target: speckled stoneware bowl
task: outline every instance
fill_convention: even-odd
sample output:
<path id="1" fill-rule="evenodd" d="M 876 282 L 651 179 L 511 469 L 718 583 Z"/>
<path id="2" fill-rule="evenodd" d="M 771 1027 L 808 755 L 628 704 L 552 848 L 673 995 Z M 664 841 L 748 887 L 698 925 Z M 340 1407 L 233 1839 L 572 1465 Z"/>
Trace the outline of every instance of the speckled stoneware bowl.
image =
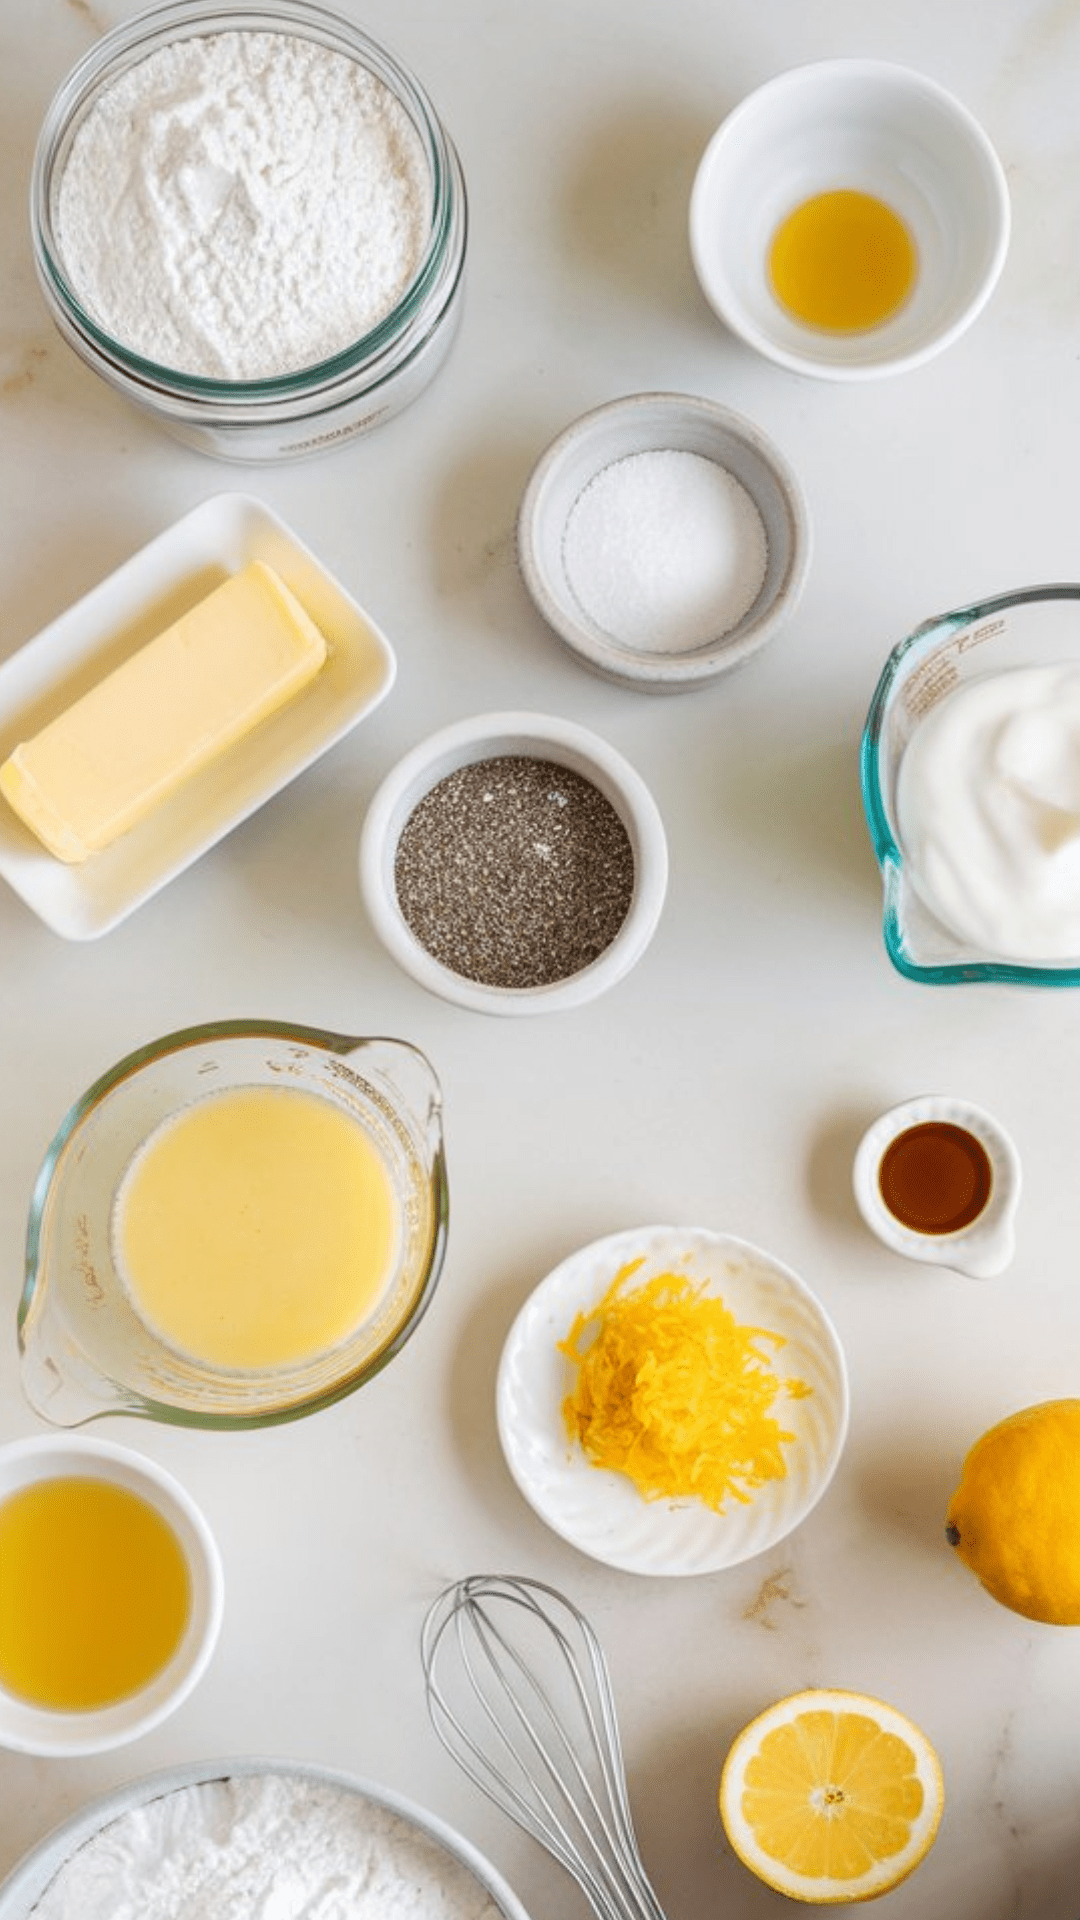
<path id="1" fill-rule="evenodd" d="M 656 392 L 631 395 L 600 406 L 572 422 L 547 449 L 535 467 L 522 498 L 517 525 L 517 551 L 522 578 L 541 615 L 580 661 L 609 679 L 647 692 L 676 692 L 699 688 L 755 654 L 792 618 L 801 596 L 811 560 L 811 520 L 801 484 L 785 456 L 755 424 L 713 401 L 685 394 Z M 688 453 L 716 464 L 745 502 L 744 520 L 761 552 L 748 595 L 737 596 L 738 615 L 730 622 L 720 613 L 717 630 L 691 644 L 633 644 L 605 629 L 575 587 L 568 561 L 568 526 L 588 487 L 622 461 L 653 454 Z M 648 546 L 658 546 L 666 536 L 659 509 L 657 526 L 648 528 Z"/>

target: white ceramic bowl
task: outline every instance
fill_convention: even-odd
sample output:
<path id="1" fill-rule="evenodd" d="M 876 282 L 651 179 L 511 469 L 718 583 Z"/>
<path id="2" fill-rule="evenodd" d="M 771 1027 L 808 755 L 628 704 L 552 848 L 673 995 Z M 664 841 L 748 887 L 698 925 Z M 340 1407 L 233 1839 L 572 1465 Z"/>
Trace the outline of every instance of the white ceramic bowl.
<path id="1" fill-rule="evenodd" d="M 360 1844 L 367 1811 L 389 1815 L 415 1831 L 414 1871 L 427 1883 L 421 1892 L 433 1911 L 443 1911 L 452 1890 L 467 1909 L 491 1920 L 492 1909 L 506 1920 L 529 1920 L 524 1909 L 504 1879 L 474 1846 L 445 1822 L 392 1791 L 359 1778 L 316 1765 L 292 1761 L 245 1757 L 188 1763 L 142 1776 L 87 1804 L 45 1838 L 17 1865 L 0 1887 L 0 1920 L 30 1920 L 52 1879 L 106 1828 L 171 1794 L 255 1775 L 354 1797 Z M 99 1879 L 89 1920 L 107 1912 L 108 1886 Z"/>
<path id="2" fill-rule="evenodd" d="M 719 1571 L 774 1547 L 805 1519 L 827 1489 L 842 1453 L 848 1422 L 847 1370 L 839 1339 L 823 1306 L 799 1277 L 773 1256 L 734 1236 L 691 1227 L 657 1226 L 628 1229 L 575 1252 L 541 1282 L 521 1309 L 504 1346 L 496 1384 L 498 1429 L 507 1464 L 522 1494 L 542 1520 L 564 1539 L 595 1559 L 626 1571 L 652 1575 L 693 1575 Z M 795 1439 L 785 1452 L 785 1477 L 769 1481 L 746 1504 L 730 1498 L 720 1513 L 695 1500 L 644 1499 L 626 1475 L 596 1467 L 569 1437 L 561 1408 L 575 1381 L 573 1364 L 559 1349 L 578 1314 L 595 1308 L 620 1270 L 639 1261 L 632 1286 L 666 1272 L 681 1274 L 721 1298 L 738 1323 L 782 1335 L 784 1343 L 768 1360 L 778 1380 L 803 1381 L 812 1391 L 778 1402 L 777 1414 Z"/>
<path id="3" fill-rule="evenodd" d="M 810 517 L 800 483 L 785 457 L 756 425 L 715 402 L 689 395 L 659 392 L 631 395 L 598 407 L 571 423 L 547 449 L 531 475 L 518 512 L 517 542 L 520 571 L 541 615 L 578 658 L 606 677 L 650 692 L 695 689 L 741 662 L 769 641 L 794 612 L 805 582 L 811 551 Z M 706 574 L 705 586 L 712 582 L 718 608 L 729 607 L 735 618 L 719 613 L 717 631 L 685 648 L 673 644 L 647 647 L 605 629 L 573 583 L 567 548 L 567 528 L 588 486 L 618 462 L 644 453 L 689 453 L 713 461 L 741 491 L 747 551 L 741 554 L 732 543 L 730 562 Z M 663 552 L 667 532 L 659 511 L 652 541 L 670 567 L 676 562 Z M 739 566 L 749 568 L 751 599 L 741 589 Z M 654 591 L 662 623 L 666 590 Z M 730 531 L 725 512 L 717 540 Z M 763 548 L 764 570 L 759 579 L 759 540 Z M 613 525 L 612 541 L 619 540 L 621 529 Z"/>
<path id="4" fill-rule="evenodd" d="M 92 1710 L 65 1712 L 37 1707 L 0 1686 L 0 1747 L 43 1756 L 67 1758 L 102 1752 L 128 1743 L 160 1724 L 186 1699 L 206 1670 L 218 1637 L 223 1611 L 223 1578 L 218 1550 L 206 1522 L 193 1500 L 173 1476 L 144 1456 L 104 1440 L 49 1436 L 23 1439 L 0 1448 L 0 1504 L 21 1489 L 49 1478 L 77 1476 L 109 1481 L 144 1499 L 162 1516 L 181 1546 L 189 1576 L 189 1612 L 181 1642 L 166 1666 L 141 1690 L 111 1705 Z"/>
<path id="5" fill-rule="evenodd" d="M 937 83 L 913 71 L 877 60 L 839 59 L 793 69 L 774 78 L 743 100 L 719 126 L 700 163 L 690 201 L 690 244 L 695 270 L 707 300 L 733 333 L 771 360 L 794 371 L 835 379 L 861 380 L 914 367 L 946 348 L 970 325 L 989 299 L 1005 262 L 1010 228 L 1010 206 L 1003 168 L 985 133 L 965 107 Z M 794 208 L 816 194 L 841 189 L 860 191 L 881 200 L 907 225 L 919 262 L 914 288 L 902 308 L 880 325 L 855 333 L 830 333 L 803 325 L 780 305 L 769 282 L 768 255 L 775 230 Z"/>
<path id="6" fill-rule="evenodd" d="M 983 1108 L 951 1096 L 925 1095 L 902 1102 L 880 1115 L 864 1133 L 853 1163 L 853 1183 L 856 1202 L 867 1225 L 882 1243 L 900 1256 L 926 1264 L 946 1267 L 979 1279 L 994 1277 L 1005 1269 L 1013 1257 L 1015 1241 L 1014 1225 L 1021 1187 L 1021 1164 L 1015 1145 L 1002 1125 Z M 972 1137 L 989 1162 L 990 1186 L 985 1206 L 970 1224 L 953 1231 L 932 1233 L 916 1230 L 899 1219 L 885 1203 L 881 1177 L 882 1162 L 890 1147 L 906 1132 L 928 1125 L 956 1128 Z"/>
<path id="7" fill-rule="evenodd" d="M 359 859 L 361 893 L 370 918 L 385 947 L 409 975 L 428 990 L 473 1011 L 499 1015 L 531 1015 L 565 1010 L 593 999 L 619 981 L 641 957 L 657 925 L 667 889 L 667 842 L 658 809 L 642 779 L 623 757 L 596 734 L 572 721 L 531 712 L 499 712 L 463 720 L 435 733 L 407 753 L 384 780 L 371 801 L 362 828 Z M 588 965 L 551 983 L 532 987 L 492 986 L 455 971 L 428 951 L 411 929 L 400 906 L 394 870 L 400 837 L 417 804 L 443 779 L 469 765 L 511 755 L 564 765 L 597 788 L 618 814 L 629 838 L 634 868 L 632 896 L 626 916 L 611 942 Z"/>

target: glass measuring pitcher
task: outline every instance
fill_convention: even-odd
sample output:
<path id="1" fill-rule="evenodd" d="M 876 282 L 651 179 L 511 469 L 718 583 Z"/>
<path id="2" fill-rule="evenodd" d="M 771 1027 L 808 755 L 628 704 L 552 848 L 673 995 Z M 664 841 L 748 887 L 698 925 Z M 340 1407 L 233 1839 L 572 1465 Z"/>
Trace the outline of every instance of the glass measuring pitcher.
<path id="1" fill-rule="evenodd" d="M 942 615 L 924 623 L 894 648 L 875 688 L 861 742 L 861 778 L 864 809 L 884 888 L 883 934 L 892 964 L 906 977 L 932 986 L 989 981 L 1055 988 L 1080 986 L 1080 954 L 1042 963 L 1013 960 L 966 943 L 941 922 L 925 898 L 897 822 L 896 790 L 901 759 L 918 726 L 952 690 L 980 677 L 1017 668 L 1055 664 L 1080 665 L 1080 584 L 1052 584 L 1013 591 Z"/>
<path id="2" fill-rule="evenodd" d="M 107 1413 L 126 1413 L 177 1424 L 211 1428 L 255 1427 L 299 1417 L 348 1394 L 386 1365 L 417 1326 L 437 1283 L 445 1253 L 448 1207 L 440 1083 L 421 1051 L 397 1039 L 352 1037 L 274 1022 L 228 1021 L 173 1032 L 126 1057 L 95 1083 L 69 1111 L 47 1152 L 33 1192 L 27 1233 L 26 1274 L 17 1317 L 23 1388 L 35 1411 L 56 1426 L 71 1427 Z M 396 1220 L 388 1278 L 368 1311 L 339 1341 L 303 1359 L 251 1369 L 212 1363 L 171 1343 L 138 1311 L 117 1259 L 115 1205 L 118 1188 L 137 1151 L 167 1122 L 205 1097 L 230 1089 L 293 1088 L 327 1100 L 365 1133 L 388 1178 Z"/>

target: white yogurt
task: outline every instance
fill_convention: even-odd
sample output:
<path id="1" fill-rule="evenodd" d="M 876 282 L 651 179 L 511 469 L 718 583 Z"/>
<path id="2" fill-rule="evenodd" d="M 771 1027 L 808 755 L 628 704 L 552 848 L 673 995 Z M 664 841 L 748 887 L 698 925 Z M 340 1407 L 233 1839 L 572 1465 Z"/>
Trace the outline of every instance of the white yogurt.
<path id="1" fill-rule="evenodd" d="M 938 918 L 960 939 L 990 956 L 1030 962 L 1080 960 L 1080 665 L 1055 664 L 984 675 L 953 689 L 919 725 L 900 762 L 896 799 L 898 833 L 913 885 Z"/>

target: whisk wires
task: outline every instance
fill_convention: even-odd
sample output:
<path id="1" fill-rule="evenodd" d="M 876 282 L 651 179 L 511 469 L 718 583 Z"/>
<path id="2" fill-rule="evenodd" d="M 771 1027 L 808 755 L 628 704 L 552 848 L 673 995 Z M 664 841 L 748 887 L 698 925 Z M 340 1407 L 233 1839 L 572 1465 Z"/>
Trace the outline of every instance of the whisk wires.
<path id="1" fill-rule="evenodd" d="M 610 1677 L 600 1643 L 586 1618 L 555 1588 L 522 1577 L 475 1575 L 447 1588 L 431 1608 L 423 1626 L 421 1651 L 431 1723 L 444 1746 L 477 1787 L 553 1855 L 575 1879 L 601 1920 L 665 1920 L 644 1869 L 634 1833 Z"/>

